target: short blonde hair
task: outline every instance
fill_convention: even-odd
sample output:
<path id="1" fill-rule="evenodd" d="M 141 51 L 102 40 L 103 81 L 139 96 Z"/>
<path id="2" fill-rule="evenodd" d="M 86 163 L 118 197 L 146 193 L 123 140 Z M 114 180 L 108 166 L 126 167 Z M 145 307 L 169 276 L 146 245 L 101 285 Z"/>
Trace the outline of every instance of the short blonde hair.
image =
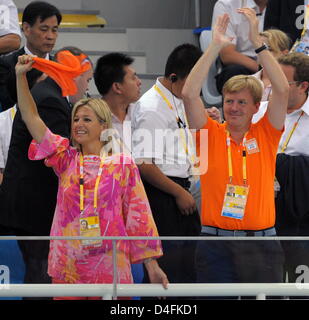
<path id="1" fill-rule="evenodd" d="M 73 125 L 74 118 L 79 108 L 83 106 L 86 106 L 92 109 L 97 117 L 98 121 L 106 124 L 106 129 L 110 129 L 112 126 L 112 120 L 111 113 L 110 109 L 108 105 L 104 100 L 95 98 L 88 98 L 86 99 L 82 99 L 77 102 L 74 106 L 72 112 L 71 120 Z M 72 145 L 78 149 L 81 150 L 80 145 L 72 138 L 71 137 L 72 143 Z"/>
<path id="2" fill-rule="evenodd" d="M 281 53 L 286 50 L 289 51 L 291 44 L 291 40 L 288 36 L 287 34 L 280 30 L 276 29 L 269 29 L 260 33 L 260 36 L 262 36 L 266 38 L 268 43 L 269 49 L 274 52 L 277 53 Z"/>
<path id="3" fill-rule="evenodd" d="M 258 103 L 261 101 L 263 93 L 263 88 L 261 82 L 261 81 L 254 77 L 249 75 L 236 75 L 238 76 L 234 76 L 227 81 L 224 85 L 222 91 L 224 96 L 227 93 L 234 93 L 238 92 L 242 90 L 248 89 L 253 99 L 254 103 Z"/>

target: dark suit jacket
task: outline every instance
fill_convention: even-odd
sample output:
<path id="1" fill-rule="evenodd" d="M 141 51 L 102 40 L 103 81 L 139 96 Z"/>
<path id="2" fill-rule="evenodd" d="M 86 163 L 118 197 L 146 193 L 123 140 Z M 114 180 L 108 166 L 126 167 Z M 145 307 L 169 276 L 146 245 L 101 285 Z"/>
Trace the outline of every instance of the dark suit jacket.
<path id="1" fill-rule="evenodd" d="M 296 21 L 297 19 L 304 11 L 296 13 L 297 6 L 304 5 L 304 0 L 268 0 L 267 8 L 265 15 L 264 29 L 275 28 L 280 30 L 288 34 L 292 41 L 292 45 L 299 38 L 302 32 L 302 29 L 297 28 Z"/>
<path id="2" fill-rule="evenodd" d="M 309 156 L 292 156 L 284 154 L 277 154 L 276 171 L 276 176 L 280 185 L 280 191 L 277 196 L 276 201 L 276 227 L 278 235 L 283 236 L 309 236 L 309 203 L 308 199 L 309 191 Z"/>
<path id="3" fill-rule="evenodd" d="M 55 208 L 58 183 L 58 179 L 52 169 L 45 166 L 43 161 L 30 161 L 28 158 L 28 149 L 32 139 L 21 117 L 20 111 L 18 111 L 14 119 L 11 141 L 9 149 L 8 158 L 0 191 L 0 225 L 19 230 L 13 232 L 18 235 L 49 235 Z M 35 85 L 32 90 L 32 94 L 38 107 L 39 114 L 47 126 L 52 132 L 66 137 L 70 137 L 71 108 L 66 98 L 62 97 L 61 88 L 50 78 L 47 79 Z"/>
<path id="4" fill-rule="evenodd" d="M 17 102 L 16 83 L 15 66 L 18 60 L 18 57 L 26 53 L 23 47 L 22 49 L 17 50 L 5 55 L 0 55 L 0 105 L 3 111 L 8 109 L 14 106 Z M 27 75 L 28 82 L 30 89 L 33 87 L 37 80 L 43 73 L 35 69 L 32 69 Z"/>

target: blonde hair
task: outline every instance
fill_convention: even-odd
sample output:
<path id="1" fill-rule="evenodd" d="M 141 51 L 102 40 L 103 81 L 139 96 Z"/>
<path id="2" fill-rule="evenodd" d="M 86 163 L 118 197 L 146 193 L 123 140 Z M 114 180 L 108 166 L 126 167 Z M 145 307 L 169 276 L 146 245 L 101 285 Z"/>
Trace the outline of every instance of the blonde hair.
<path id="1" fill-rule="evenodd" d="M 238 92 L 242 90 L 248 89 L 253 99 L 254 103 L 258 103 L 261 101 L 263 93 L 263 88 L 260 81 L 256 78 L 252 76 L 248 75 L 238 75 L 229 79 L 224 85 L 222 91 L 224 96 L 227 93 L 234 93 Z"/>
<path id="2" fill-rule="evenodd" d="M 101 99 L 92 98 L 88 98 L 86 99 L 82 99 L 77 102 L 74 106 L 72 112 L 71 120 L 73 125 L 74 118 L 76 114 L 78 109 L 83 106 L 86 106 L 92 109 L 97 117 L 98 121 L 101 123 L 105 123 L 106 125 L 106 129 L 110 129 L 112 126 L 112 120 L 111 113 L 110 109 L 108 105 L 105 101 Z M 71 137 L 72 145 L 78 149 L 79 150 L 81 150 L 81 146 Z"/>
<path id="3" fill-rule="evenodd" d="M 280 30 L 276 29 L 268 29 L 268 30 L 261 32 L 260 35 L 266 38 L 268 43 L 269 49 L 274 52 L 278 54 L 279 52 L 279 54 L 286 50 L 288 52 L 291 45 L 291 40 L 288 36 L 287 34 Z"/>

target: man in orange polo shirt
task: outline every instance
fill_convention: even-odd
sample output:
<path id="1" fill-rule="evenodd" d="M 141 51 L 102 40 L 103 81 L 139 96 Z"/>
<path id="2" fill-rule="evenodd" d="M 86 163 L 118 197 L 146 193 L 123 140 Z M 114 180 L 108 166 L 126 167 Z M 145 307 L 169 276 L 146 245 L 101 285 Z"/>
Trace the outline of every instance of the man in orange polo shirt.
<path id="1" fill-rule="evenodd" d="M 230 44 L 230 39 L 224 35 L 230 18 L 227 14 L 219 17 L 213 31 L 213 41 L 192 70 L 183 89 L 184 101 L 188 120 L 191 128 L 208 130 L 208 170 L 201 178 L 202 202 L 202 234 L 212 236 L 275 236 L 274 182 L 276 154 L 280 138 L 283 131 L 288 97 L 289 85 L 279 65 L 264 45 L 258 33 L 258 23 L 254 10 L 242 7 L 238 12 L 247 18 L 250 24 L 249 37 L 255 48 L 260 62 L 270 76 L 273 92 L 266 115 L 257 124 L 251 125 L 252 116 L 258 111 L 263 91 L 259 82 L 251 76 L 240 75 L 230 79 L 223 88 L 223 107 L 226 123 L 220 124 L 205 116 L 204 107 L 200 97 L 200 91 L 211 65 L 221 49 Z M 283 258 L 281 246 L 277 241 L 199 241 L 197 266 L 198 282 L 281 282 Z"/>

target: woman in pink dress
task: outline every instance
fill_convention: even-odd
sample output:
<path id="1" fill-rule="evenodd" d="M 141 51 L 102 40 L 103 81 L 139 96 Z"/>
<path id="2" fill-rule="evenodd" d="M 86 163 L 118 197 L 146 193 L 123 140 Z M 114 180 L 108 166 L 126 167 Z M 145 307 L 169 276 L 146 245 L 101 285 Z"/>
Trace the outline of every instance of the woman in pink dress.
<path id="1" fill-rule="evenodd" d="M 113 272 L 112 240 L 95 239 L 101 236 L 141 236 L 152 237 L 158 235 L 145 192 L 136 166 L 130 156 L 122 154 L 111 154 L 107 152 L 101 134 L 111 127 L 111 113 L 106 103 L 100 99 L 85 99 L 78 102 L 72 110 L 72 147 L 68 139 L 52 133 L 46 126 L 39 116 L 36 106 L 29 91 L 26 74 L 32 67 L 33 62 L 32 56 L 20 56 L 16 67 L 18 102 L 22 117 L 29 131 L 34 139 L 29 148 L 29 159 L 34 160 L 45 159 L 45 164 L 53 169 L 59 179 L 57 203 L 51 230 L 51 236 L 82 236 L 83 240 L 52 240 L 50 246 L 48 272 L 54 283 L 112 283 L 115 276 L 118 283 L 133 283 L 130 264 L 144 262 L 146 268 L 153 283 L 162 283 L 166 289 L 168 282 L 167 278 L 155 259 L 162 255 L 161 244 L 159 240 L 118 240 L 116 248 L 117 254 L 116 262 L 117 266 L 117 275 Z"/>

